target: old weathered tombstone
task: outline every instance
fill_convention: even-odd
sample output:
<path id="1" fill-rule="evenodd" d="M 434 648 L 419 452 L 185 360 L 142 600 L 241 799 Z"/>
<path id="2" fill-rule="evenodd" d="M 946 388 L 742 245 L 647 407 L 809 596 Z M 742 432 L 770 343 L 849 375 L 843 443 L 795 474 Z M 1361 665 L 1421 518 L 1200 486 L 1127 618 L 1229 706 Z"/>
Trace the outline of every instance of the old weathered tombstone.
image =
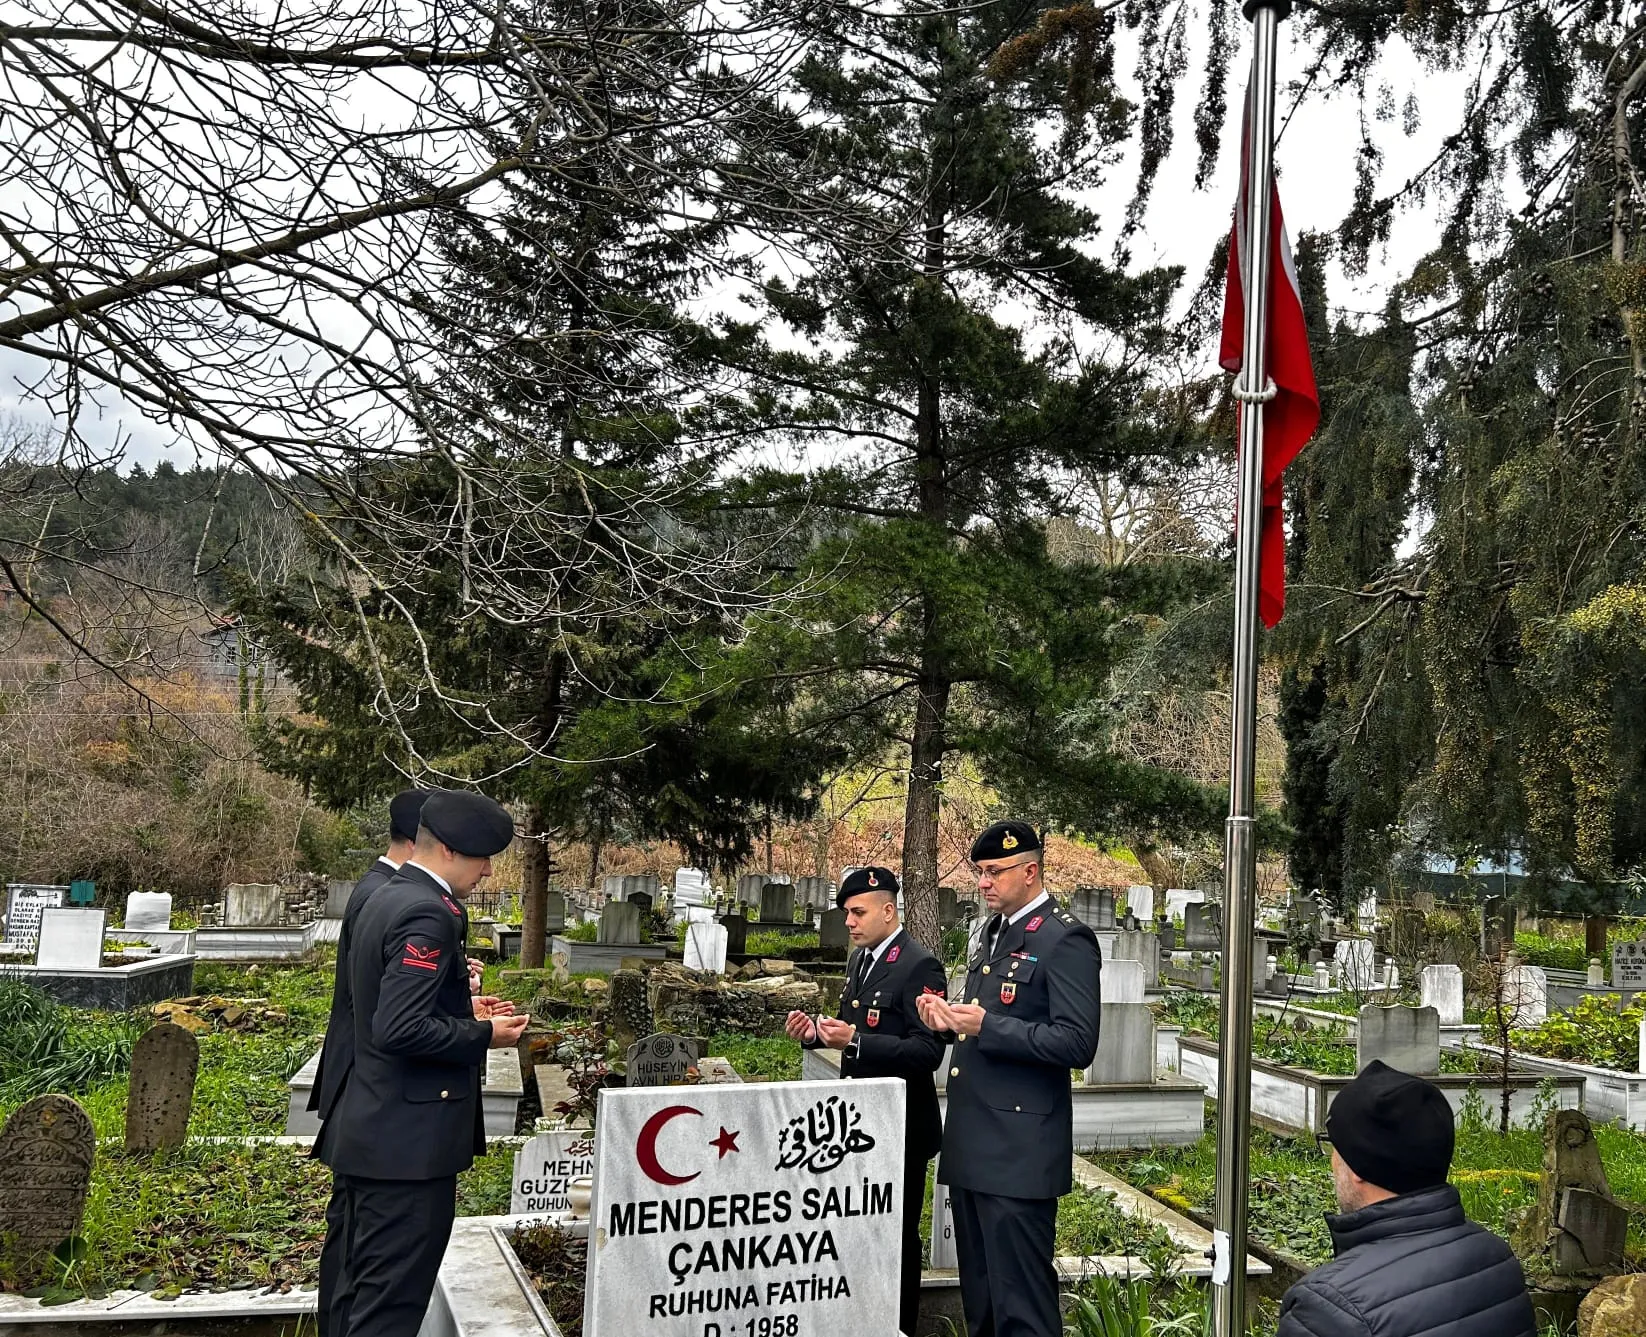
<path id="1" fill-rule="evenodd" d="M 845 911 L 838 908 L 823 911 L 819 923 L 819 943 L 820 949 L 833 952 L 845 952 L 849 947 L 850 940 L 847 930 Z"/>
<path id="2" fill-rule="evenodd" d="M 641 913 L 642 923 L 653 907 L 653 899 L 650 893 L 643 891 L 637 891 L 628 897 L 626 903 L 637 908 Z"/>
<path id="3" fill-rule="evenodd" d="M 1368 1004 L 1360 1008 L 1357 1032 L 1357 1072 L 1376 1059 L 1399 1071 L 1420 1076 L 1439 1074 L 1440 1021 L 1438 1011 L 1432 1007 L 1383 1006 Z"/>
<path id="4" fill-rule="evenodd" d="M 631 1087 L 664 1086 L 678 1083 L 685 1079 L 698 1057 L 696 1046 L 681 1036 L 667 1033 L 658 1033 L 643 1038 L 628 1047 L 626 1054 L 626 1086 Z"/>
<path id="5" fill-rule="evenodd" d="M 169 931 L 173 900 L 171 893 L 138 891 L 128 894 L 123 929 L 132 933 Z"/>
<path id="6" fill-rule="evenodd" d="M 741 904 L 758 906 L 762 890 L 768 879 L 764 873 L 747 873 L 739 876 L 736 889 L 736 900 Z"/>
<path id="7" fill-rule="evenodd" d="M 625 901 L 610 901 L 602 908 L 597 933 L 597 943 L 611 945 L 638 945 L 641 940 L 641 915 L 639 905 Z"/>
<path id="8" fill-rule="evenodd" d="M 96 970 L 101 966 L 105 929 L 106 912 L 102 909 L 48 908 L 41 912 L 35 964 L 41 969 L 64 970 Z"/>
<path id="9" fill-rule="evenodd" d="M 833 881 L 825 877 L 809 876 L 800 878 L 796 884 L 796 895 L 799 903 L 819 909 L 825 908 L 833 903 L 835 887 Z"/>
<path id="10" fill-rule="evenodd" d="M 515 1157 L 511 1192 L 510 1213 L 514 1215 L 565 1215 L 572 1211 L 570 1191 L 574 1180 L 592 1177 L 594 1170 L 594 1138 L 588 1130 L 555 1129 L 535 1134 L 520 1147 Z"/>
<path id="11" fill-rule="evenodd" d="M 1155 1058 L 1155 1026 L 1153 1009 L 1144 1001 L 1146 982 L 1143 962 L 1129 959 L 1115 959 L 1105 963 L 1100 979 L 1102 1021 L 1098 1049 L 1083 1078 L 1087 1085 L 1131 1084 L 1153 1082 Z"/>
<path id="12" fill-rule="evenodd" d="M 567 904 L 565 894 L 550 889 L 545 896 L 545 931 L 552 933 L 562 932 L 566 925 Z"/>
<path id="13" fill-rule="evenodd" d="M 1646 990 L 1646 942 L 1635 940 L 1615 942 L 1612 946 L 1612 968 L 1611 981 L 1614 987 L 1639 991 Z"/>
<path id="14" fill-rule="evenodd" d="M 280 923 L 284 908 L 284 896 L 281 886 L 270 884 L 229 884 L 224 891 L 224 913 L 223 922 L 225 927 L 273 927 Z"/>
<path id="15" fill-rule="evenodd" d="M 325 919 L 342 919 L 355 884 L 347 879 L 329 879 L 326 885 L 327 891 L 322 913 Z M 130 919 L 131 911 L 128 904 L 127 919 L 127 928 L 131 927 Z"/>
<path id="16" fill-rule="evenodd" d="M 946 929 L 954 926 L 958 919 L 958 897 L 953 888 L 942 887 L 938 888 L 938 917 L 940 927 Z"/>
<path id="17" fill-rule="evenodd" d="M 693 919 L 687 922 L 682 964 L 688 969 L 708 971 L 717 974 L 724 973 L 727 962 L 728 929 L 712 920 Z"/>
<path id="18" fill-rule="evenodd" d="M 1615 1272 L 1621 1264 L 1628 1211 L 1612 1197 L 1589 1119 L 1579 1110 L 1558 1110 L 1548 1115 L 1545 1125 L 1545 1152 L 1537 1199 L 1515 1234 L 1516 1251 L 1523 1259 L 1546 1258 L 1549 1269 L 1563 1275 Z"/>
<path id="19" fill-rule="evenodd" d="M 1482 911 L 1482 939 L 1483 953 L 1488 960 L 1497 960 L 1514 945 L 1516 911 L 1513 903 L 1504 897 L 1487 897 L 1484 901 Z"/>
<path id="20" fill-rule="evenodd" d="M 1464 982 L 1461 968 L 1454 964 L 1442 963 L 1423 967 L 1419 974 L 1420 1003 L 1423 1007 L 1435 1009 L 1440 1026 L 1455 1026 L 1463 1024 Z"/>
<path id="21" fill-rule="evenodd" d="M 167 1021 L 149 1028 L 133 1045 L 125 1124 L 125 1147 L 128 1152 L 141 1153 L 180 1146 L 186 1141 L 199 1060 L 199 1045 L 194 1033 Z"/>
<path id="22" fill-rule="evenodd" d="M 745 955 L 747 950 L 748 919 L 739 911 L 720 916 L 719 923 L 727 930 L 727 941 L 726 948 L 728 955 Z"/>
<path id="23" fill-rule="evenodd" d="M 886 1266 L 888 1242 L 901 1237 L 905 1109 L 903 1083 L 894 1078 L 703 1086 L 680 1090 L 615 1089 L 601 1092 L 590 1230 L 602 1243 L 590 1249 L 582 1331 L 597 1334 L 705 1331 L 702 1315 L 708 1297 L 751 1296 L 735 1313 L 738 1327 L 802 1313 L 800 1333 L 893 1337 L 897 1329 L 899 1269 Z M 727 1202 L 751 1203 L 749 1225 L 728 1227 L 721 1206 Z M 825 1212 L 809 1222 L 802 1215 L 808 1202 Z"/>
<path id="24" fill-rule="evenodd" d="M 1116 932 L 1111 961 L 1136 961 L 1142 964 L 1147 989 L 1154 989 L 1158 987 L 1160 961 L 1158 940 L 1154 934 L 1145 932 L 1140 929 L 1123 929 Z"/>
<path id="25" fill-rule="evenodd" d="M 1209 909 L 1205 904 L 1190 903 L 1184 906 L 1184 945 L 1187 949 L 1200 951 L 1217 950 L 1221 945 L 1221 935 Z"/>
<path id="26" fill-rule="evenodd" d="M 608 1034 L 613 1043 L 622 1051 L 654 1031 L 646 977 L 640 969 L 621 968 L 611 976 L 606 1004 Z"/>
<path id="27" fill-rule="evenodd" d="M 32 1280 L 48 1271 L 52 1250 L 79 1232 L 95 1154 L 95 1131 L 85 1111 L 68 1096 L 49 1094 L 33 1098 L 15 1110 L 0 1132 L 0 1230 L 13 1278 Z"/>
<path id="28" fill-rule="evenodd" d="M 625 899 L 624 889 L 626 878 L 620 874 L 611 874 L 604 877 L 601 884 L 601 895 L 604 900 L 608 901 Z"/>
<path id="29" fill-rule="evenodd" d="M 66 887 L 35 884 L 8 884 L 4 942 L 32 948 L 37 941 L 41 915 L 45 909 L 62 907 L 68 891 Z"/>
<path id="30" fill-rule="evenodd" d="M 760 922 L 793 924 L 794 920 L 794 887 L 789 883 L 766 882 L 760 890 Z"/>

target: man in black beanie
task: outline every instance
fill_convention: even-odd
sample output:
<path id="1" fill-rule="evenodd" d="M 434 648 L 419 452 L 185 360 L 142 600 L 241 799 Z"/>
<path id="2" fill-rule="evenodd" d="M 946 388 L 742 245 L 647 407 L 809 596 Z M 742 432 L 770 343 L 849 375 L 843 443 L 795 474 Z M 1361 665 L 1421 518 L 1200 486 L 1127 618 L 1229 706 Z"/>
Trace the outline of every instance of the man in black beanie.
<path id="1" fill-rule="evenodd" d="M 1457 1190 L 1446 1181 L 1455 1140 L 1453 1111 L 1437 1086 L 1373 1061 L 1331 1102 L 1326 1129 L 1340 1214 L 1326 1216 L 1336 1257 L 1307 1275 L 1285 1295 L 1276 1337 L 1406 1337 L 1444 1332 L 1449 1337 L 1536 1337 L 1535 1319 L 1521 1266 L 1506 1241 L 1466 1219 Z"/>

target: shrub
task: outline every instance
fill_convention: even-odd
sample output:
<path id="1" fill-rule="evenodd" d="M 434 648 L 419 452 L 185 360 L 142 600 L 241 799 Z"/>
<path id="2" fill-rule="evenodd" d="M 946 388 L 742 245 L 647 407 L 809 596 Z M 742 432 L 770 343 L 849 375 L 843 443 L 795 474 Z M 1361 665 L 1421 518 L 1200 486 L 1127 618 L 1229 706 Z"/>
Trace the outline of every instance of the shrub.
<path id="1" fill-rule="evenodd" d="M 1512 1047 L 1537 1055 L 1636 1072 L 1639 1061 L 1639 1028 L 1646 1007 L 1635 1001 L 1624 1007 L 1618 997 L 1584 996 L 1573 1009 L 1551 1015 L 1537 1027 L 1511 1031 Z"/>
<path id="2" fill-rule="evenodd" d="M 1536 933 L 1522 932 L 1515 935 L 1515 949 L 1527 964 L 1546 969 L 1587 970 L 1588 956 L 1583 942 L 1560 939 L 1552 939 Z"/>

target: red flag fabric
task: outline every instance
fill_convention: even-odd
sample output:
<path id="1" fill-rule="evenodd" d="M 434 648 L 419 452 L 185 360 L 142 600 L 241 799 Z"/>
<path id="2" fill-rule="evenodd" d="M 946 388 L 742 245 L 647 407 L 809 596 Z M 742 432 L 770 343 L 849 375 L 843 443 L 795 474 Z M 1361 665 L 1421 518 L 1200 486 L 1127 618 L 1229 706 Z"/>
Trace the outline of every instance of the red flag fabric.
<path id="1" fill-rule="evenodd" d="M 1271 250 L 1269 270 L 1270 294 L 1266 360 L 1268 377 L 1278 389 L 1274 398 L 1263 405 L 1264 445 L 1259 588 L 1259 613 L 1265 627 L 1274 627 L 1282 615 L 1286 595 L 1282 474 L 1318 427 L 1320 413 L 1299 284 L 1281 210 L 1278 188 L 1271 183 Z M 1245 310 L 1241 257 L 1246 252 L 1247 144 L 1243 133 L 1240 189 L 1230 244 L 1219 361 L 1224 370 L 1238 374 L 1242 365 Z"/>

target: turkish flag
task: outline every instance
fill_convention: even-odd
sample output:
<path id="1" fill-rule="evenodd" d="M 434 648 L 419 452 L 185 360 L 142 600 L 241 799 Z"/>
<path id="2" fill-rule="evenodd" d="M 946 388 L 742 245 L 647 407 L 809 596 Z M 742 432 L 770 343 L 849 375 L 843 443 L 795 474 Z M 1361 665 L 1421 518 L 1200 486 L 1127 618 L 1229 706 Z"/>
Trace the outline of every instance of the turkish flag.
<path id="1" fill-rule="evenodd" d="M 1265 626 L 1273 627 L 1281 618 L 1286 597 L 1282 474 L 1315 431 L 1321 417 L 1296 269 L 1284 224 L 1277 186 L 1271 185 L 1270 265 L 1266 367 L 1278 393 L 1264 405 L 1262 513 L 1260 523 L 1259 614 Z M 1237 374 L 1242 367 L 1245 303 L 1241 258 L 1247 249 L 1247 136 L 1243 131 L 1240 191 L 1230 243 L 1219 360 L 1222 369 Z"/>

